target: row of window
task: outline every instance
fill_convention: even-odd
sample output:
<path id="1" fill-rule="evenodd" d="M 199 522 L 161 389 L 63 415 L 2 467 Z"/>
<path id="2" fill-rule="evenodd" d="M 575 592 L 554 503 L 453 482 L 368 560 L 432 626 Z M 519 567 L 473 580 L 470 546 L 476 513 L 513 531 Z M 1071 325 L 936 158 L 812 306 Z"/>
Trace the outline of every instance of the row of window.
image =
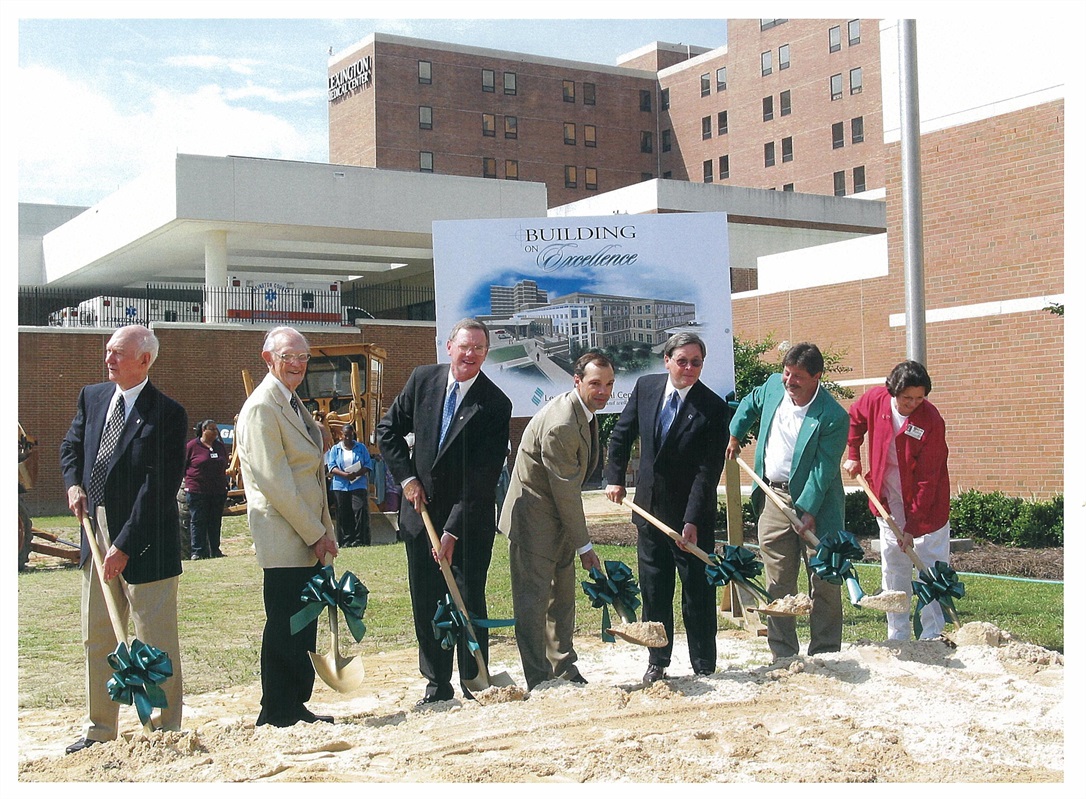
<path id="1" fill-rule="evenodd" d="M 853 193 L 857 193 L 866 191 L 866 175 L 864 166 L 858 166 L 853 168 Z M 845 196 L 846 192 L 846 172 L 843 170 L 835 172 L 833 176 L 834 188 L 834 196 Z"/>
<path id="2" fill-rule="evenodd" d="M 861 94 L 863 89 L 862 80 L 862 67 L 857 67 L 849 70 L 850 86 L 850 95 Z M 843 96 L 843 73 L 834 74 L 830 79 L 830 91 L 831 101 L 840 100 Z"/>
<path id="3" fill-rule="evenodd" d="M 831 137 L 833 149 L 843 148 L 845 144 L 844 127 L 844 122 L 836 122 L 831 125 Z M 853 144 L 862 143 L 864 140 L 864 122 L 862 116 L 851 119 L 851 140 Z"/>
<path id="4" fill-rule="evenodd" d="M 496 70 L 482 68 L 481 73 L 481 90 L 486 93 L 496 93 Z M 425 60 L 418 60 L 418 80 L 420 84 L 432 85 L 433 77 L 432 62 Z M 517 73 L 507 71 L 502 73 L 504 94 L 513 96 L 517 94 Z M 586 105 L 596 105 L 596 84 L 591 82 L 582 82 L 582 102 Z M 576 82 L 572 80 L 562 80 L 562 96 L 564 102 L 576 103 Z"/>
<path id="5" fill-rule="evenodd" d="M 830 27 L 828 33 L 828 45 L 830 54 L 841 50 L 841 25 Z M 777 49 L 777 64 L 778 72 L 790 68 L 790 47 L 788 43 L 780 45 Z M 848 43 L 850 47 L 860 44 L 860 19 L 855 19 L 847 22 Z M 768 76 L 773 73 L 773 50 L 768 50 L 761 53 L 760 67 L 762 77 Z M 702 75 L 702 97 L 707 94 L 706 87 L 708 75 Z"/>
<path id="6" fill-rule="evenodd" d="M 866 172 L 865 167 L 861 165 L 853 168 L 853 193 L 866 192 Z M 834 196 L 846 196 L 846 170 L 834 172 L 833 178 Z M 730 178 L 730 156 L 723 155 L 715 162 L 719 169 L 718 177 L 721 181 Z M 703 160 L 703 182 L 708 183 L 714 182 L 714 159 Z M 786 183 L 783 187 L 783 191 L 794 191 L 794 183 Z M 782 152 L 786 141 L 788 144 L 789 161 L 791 150 L 791 139 L 782 140 Z M 773 146 L 772 142 L 766 144 L 767 162 L 770 157 L 770 150 Z"/>
<path id="7" fill-rule="evenodd" d="M 574 165 L 566 165 L 564 169 L 565 183 L 566 188 L 577 188 L 582 171 Z M 584 188 L 588 190 L 598 190 L 598 170 L 594 167 L 583 167 Z M 498 178 L 498 164 L 497 159 L 485 156 L 482 160 L 482 177 L 487 178 Z M 509 180 L 519 180 L 519 162 L 514 159 L 505 159 L 503 178 Z M 419 170 L 423 172 L 434 172 L 434 156 L 432 152 L 420 151 L 419 158 Z"/>

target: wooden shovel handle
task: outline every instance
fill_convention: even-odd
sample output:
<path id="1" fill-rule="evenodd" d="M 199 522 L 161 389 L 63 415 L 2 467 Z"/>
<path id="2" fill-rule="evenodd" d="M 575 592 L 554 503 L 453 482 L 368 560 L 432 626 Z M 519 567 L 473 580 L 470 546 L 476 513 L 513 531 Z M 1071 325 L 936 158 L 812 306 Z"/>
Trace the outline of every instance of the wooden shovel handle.
<path id="1" fill-rule="evenodd" d="M 696 545 L 685 541 L 681 535 L 647 511 L 629 500 L 624 498 L 621 503 L 644 518 L 661 531 L 677 542 L 682 541 L 686 550 L 700 559 L 707 564 L 714 564 L 707 554 Z"/>
<path id="2" fill-rule="evenodd" d="M 462 613 L 465 621 L 467 633 L 473 642 L 477 641 L 474 629 L 470 619 L 468 611 L 463 601 L 450 566 L 444 559 L 437 557 L 438 564 L 441 570 L 452 598 L 456 606 Z M 422 504 L 421 513 L 435 556 L 440 552 L 440 540 L 437 534 L 425 504 Z M 482 662 L 481 653 L 476 652 L 482 674 Z"/>
<path id="3" fill-rule="evenodd" d="M 861 486 L 883 519 L 894 533 L 898 541 L 902 546 L 905 552 L 920 573 L 928 570 L 920 560 L 912 546 L 904 547 L 905 541 L 902 531 L 861 473 L 857 473 L 855 479 Z"/>
<path id="4" fill-rule="evenodd" d="M 764 482 L 754 469 L 741 459 L 736 458 L 736 460 L 758 486 L 762 489 L 764 493 L 779 509 L 789 520 L 798 534 L 811 546 L 816 548 L 820 545 L 817 537 L 808 530 L 801 532 L 802 522 L 791 507 L 786 504 L 778 497 L 773 489 Z"/>
<path id="5" fill-rule="evenodd" d="M 112 626 L 118 643 L 127 643 L 127 636 L 112 594 L 104 576 L 104 560 L 95 533 L 95 526 L 89 515 L 84 514 L 82 523 L 91 553 L 94 565 L 102 591 Z"/>

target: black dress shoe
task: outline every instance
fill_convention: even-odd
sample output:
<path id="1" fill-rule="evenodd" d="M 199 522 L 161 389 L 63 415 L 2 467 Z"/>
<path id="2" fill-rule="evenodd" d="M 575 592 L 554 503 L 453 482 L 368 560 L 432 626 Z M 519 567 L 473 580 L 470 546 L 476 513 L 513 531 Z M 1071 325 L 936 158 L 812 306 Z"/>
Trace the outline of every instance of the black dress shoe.
<path id="1" fill-rule="evenodd" d="M 307 723 L 321 722 L 330 724 L 334 723 L 334 718 L 329 715 L 323 715 L 315 714 L 307 708 L 303 708 L 299 715 L 298 720 Z"/>
<path id="2" fill-rule="evenodd" d="M 214 558 L 221 558 L 226 557 L 224 553 L 220 550 L 216 550 L 212 553 L 211 557 Z"/>
<path id="3" fill-rule="evenodd" d="M 568 676 L 563 676 L 563 678 L 572 683 L 582 685 L 587 685 L 588 681 L 578 671 Z"/>
<path id="4" fill-rule="evenodd" d="M 81 738 L 72 744 L 66 747 L 65 752 L 66 754 L 70 754 L 81 751 L 101 742 L 91 739 L 85 738 Z"/>
<path id="5" fill-rule="evenodd" d="M 416 706 L 420 707 L 440 702 L 450 701 L 451 697 L 447 698 L 443 698 L 436 695 L 425 695 L 424 697 L 416 702 Z"/>
<path id="6" fill-rule="evenodd" d="M 711 675 L 715 672 L 715 668 L 703 667 L 694 667 L 694 674 L 698 676 L 707 676 Z"/>
<path id="7" fill-rule="evenodd" d="M 667 677 L 665 670 L 665 667 L 654 664 L 650 664 L 643 677 L 643 684 L 647 686 L 664 679 Z"/>

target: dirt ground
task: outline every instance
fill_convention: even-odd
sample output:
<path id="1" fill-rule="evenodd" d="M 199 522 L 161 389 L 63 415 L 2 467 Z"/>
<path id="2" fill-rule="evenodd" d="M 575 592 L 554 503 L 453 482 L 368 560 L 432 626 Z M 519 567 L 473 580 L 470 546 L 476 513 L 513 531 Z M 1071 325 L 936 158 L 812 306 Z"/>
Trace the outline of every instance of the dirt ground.
<path id="1" fill-rule="evenodd" d="M 954 634 L 956 641 L 860 642 L 839 653 L 771 662 L 764 640 L 738 630 L 719 634 L 719 671 L 710 677 L 692 676 L 680 637 L 669 679 L 646 688 L 639 683 L 646 664 L 645 650 L 627 643 L 605 644 L 598 639 L 578 639 L 579 665 L 590 684 L 548 683 L 526 696 L 496 688 L 475 702 L 457 699 L 416 709 L 414 702 L 423 691 L 412 649 L 366 658 L 366 682 L 353 694 L 338 695 L 319 682 L 310 708 L 336 716 L 336 724 L 300 724 L 291 729 L 255 728 L 260 686 L 248 685 L 221 692 L 186 697 L 184 731 L 143 733 L 133 708 L 122 707 L 122 738 L 68 757 L 62 747 L 79 736 L 79 710 L 19 712 L 18 779 L 22 782 L 434 782 L 462 783 L 599 782 L 897 782 L 1060 783 L 1064 778 L 1063 656 L 1013 640 L 990 624 L 970 623 Z M 492 650 L 492 672 L 505 670 L 523 686 L 515 648 L 504 642 Z"/>

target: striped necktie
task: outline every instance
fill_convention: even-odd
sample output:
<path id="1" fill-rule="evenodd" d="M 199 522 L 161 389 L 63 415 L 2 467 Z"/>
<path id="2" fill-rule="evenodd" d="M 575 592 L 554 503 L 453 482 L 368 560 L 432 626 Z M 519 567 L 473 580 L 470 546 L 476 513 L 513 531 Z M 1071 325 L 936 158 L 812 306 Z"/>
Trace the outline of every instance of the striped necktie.
<path id="1" fill-rule="evenodd" d="M 110 414 L 105 425 L 96 459 L 92 467 L 87 493 L 90 504 L 95 507 L 101 507 L 104 499 L 104 491 L 108 467 L 124 426 L 126 406 L 123 394 L 116 394 Z"/>
<path id="2" fill-rule="evenodd" d="M 459 382 L 454 382 L 447 395 L 443 411 L 441 427 L 439 439 L 439 448 L 443 443 L 455 413 L 459 386 Z"/>

